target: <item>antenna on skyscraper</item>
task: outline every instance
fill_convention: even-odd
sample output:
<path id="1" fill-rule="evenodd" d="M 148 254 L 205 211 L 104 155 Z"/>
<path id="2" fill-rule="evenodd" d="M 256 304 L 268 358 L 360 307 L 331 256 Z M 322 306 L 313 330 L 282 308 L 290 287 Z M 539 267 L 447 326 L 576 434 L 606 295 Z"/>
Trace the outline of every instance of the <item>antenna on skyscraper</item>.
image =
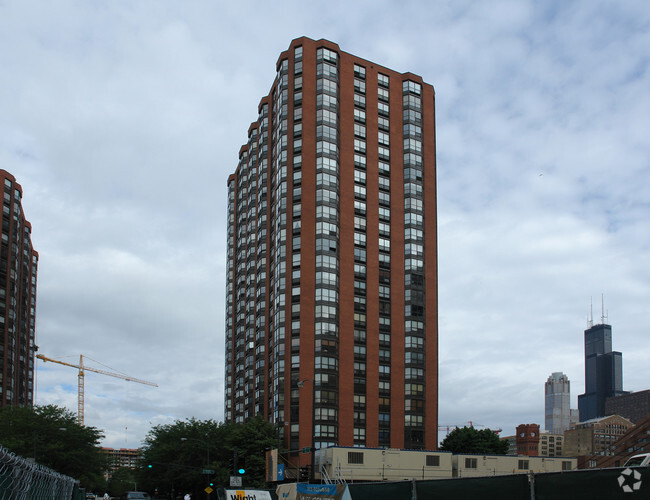
<path id="1" fill-rule="evenodd" d="M 588 319 L 588 328 L 594 327 L 593 326 L 593 297 L 590 297 L 590 315 Z"/>
<path id="2" fill-rule="evenodd" d="M 607 318 L 607 315 L 605 314 L 604 303 L 604 294 L 601 294 L 601 323 L 604 324 Z"/>

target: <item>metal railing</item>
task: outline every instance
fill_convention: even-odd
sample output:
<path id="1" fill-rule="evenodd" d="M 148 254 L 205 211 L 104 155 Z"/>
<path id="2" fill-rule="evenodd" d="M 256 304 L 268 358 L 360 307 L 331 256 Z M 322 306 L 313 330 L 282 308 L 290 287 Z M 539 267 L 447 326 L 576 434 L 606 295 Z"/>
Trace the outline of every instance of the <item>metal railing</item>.
<path id="1" fill-rule="evenodd" d="M 39 464 L 33 461 L 22 458 L 9 451 L 0 445 L 0 500 L 19 500 L 72 499 L 78 481 Z"/>
<path id="2" fill-rule="evenodd" d="M 321 464 L 320 469 L 321 478 L 325 484 L 348 484 L 341 472 L 341 468 L 337 465 L 334 470 L 334 478 L 330 477 L 327 471 L 327 467 L 323 464 Z"/>

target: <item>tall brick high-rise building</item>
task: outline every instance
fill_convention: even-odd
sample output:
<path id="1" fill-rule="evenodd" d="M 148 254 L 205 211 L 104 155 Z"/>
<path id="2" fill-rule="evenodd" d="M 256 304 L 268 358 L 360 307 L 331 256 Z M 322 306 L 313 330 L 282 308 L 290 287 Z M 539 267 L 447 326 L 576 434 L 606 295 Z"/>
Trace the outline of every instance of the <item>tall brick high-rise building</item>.
<path id="1" fill-rule="evenodd" d="M 437 445 L 438 396 L 437 225 L 434 88 L 412 73 L 399 73 L 344 52 L 331 41 L 298 38 L 278 57 L 277 73 L 268 95 L 259 102 L 258 118 L 248 129 L 248 142 L 240 150 L 238 167 L 228 180 L 228 232 L 226 326 L 225 421 L 242 422 L 259 415 L 284 428 L 284 443 L 290 450 L 328 445 L 435 449 Z"/>
<path id="2" fill-rule="evenodd" d="M 0 243 L 0 406 L 16 405 L 21 406 L 32 405 L 34 400 L 35 317 L 36 286 L 38 259 L 38 253 L 33 249 L 31 241 L 31 225 L 25 218 L 22 208 L 22 188 L 16 181 L 15 177 L 4 170 L 0 170 L 0 178 L 4 188 L 2 223 L 2 239 Z"/>

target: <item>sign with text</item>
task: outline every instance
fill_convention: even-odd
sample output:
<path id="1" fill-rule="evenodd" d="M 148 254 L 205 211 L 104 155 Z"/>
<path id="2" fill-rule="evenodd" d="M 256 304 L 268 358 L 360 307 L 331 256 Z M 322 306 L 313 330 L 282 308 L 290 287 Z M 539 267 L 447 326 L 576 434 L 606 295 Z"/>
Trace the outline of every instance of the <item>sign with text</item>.
<path id="1" fill-rule="evenodd" d="M 267 491 L 257 490 L 225 490 L 226 500 L 272 500 L 271 494 Z"/>
<path id="2" fill-rule="evenodd" d="M 296 496 L 298 500 L 317 500 L 315 499 L 324 500 L 326 499 L 331 500 L 339 500 L 343 499 L 346 492 L 346 485 L 342 484 L 314 484 L 298 483 L 296 486 Z M 349 492 L 347 496 L 349 499 Z"/>

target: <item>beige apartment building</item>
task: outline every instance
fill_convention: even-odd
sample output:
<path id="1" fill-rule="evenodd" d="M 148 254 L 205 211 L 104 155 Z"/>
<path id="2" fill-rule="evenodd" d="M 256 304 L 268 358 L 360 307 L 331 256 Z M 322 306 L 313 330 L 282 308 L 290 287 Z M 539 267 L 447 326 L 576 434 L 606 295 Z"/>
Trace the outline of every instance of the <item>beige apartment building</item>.
<path id="1" fill-rule="evenodd" d="M 538 455 L 544 457 L 556 457 L 563 456 L 564 440 L 564 434 L 559 434 L 547 432 L 541 432 L 540 437 Z"/>

